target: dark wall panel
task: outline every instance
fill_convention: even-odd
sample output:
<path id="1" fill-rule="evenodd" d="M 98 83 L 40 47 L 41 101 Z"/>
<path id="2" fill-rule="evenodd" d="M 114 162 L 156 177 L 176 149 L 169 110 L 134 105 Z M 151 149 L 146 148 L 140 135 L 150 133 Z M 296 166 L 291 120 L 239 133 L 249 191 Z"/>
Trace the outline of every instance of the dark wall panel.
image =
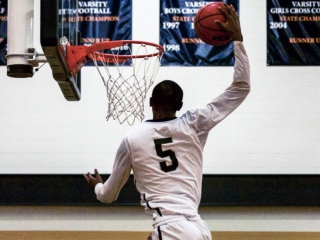
<path id="1" fill-rule="evenodd" d="M 320 206 L 320 175 L 204 175 L 202 192 L 203 190 L 201 205 L 212 206 Z M 82 175 L 22 175 L 0 175 L 0 205 L 68 205 L 73 206 L 104 205 L 96 200 L 93 190 L 86 183 Z M 136 189 L 134 183 L 133 176 L 131 176 L 121 192 L 118 200 L 112 204 L 117 205 L 139 205 L 139 194 Z M 107 179 L 108 175 L 102 175 L 103 179 Z"/>

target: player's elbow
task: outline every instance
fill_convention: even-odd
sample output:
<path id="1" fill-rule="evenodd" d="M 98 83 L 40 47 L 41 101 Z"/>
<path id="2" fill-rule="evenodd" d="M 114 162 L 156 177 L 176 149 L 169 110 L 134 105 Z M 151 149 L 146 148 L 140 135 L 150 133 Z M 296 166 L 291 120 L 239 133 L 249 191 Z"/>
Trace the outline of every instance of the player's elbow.
<path id="1" fill-rule="evenodd" d="M 248 95 L 251 90 L 251 86 L 249 81 L 247 80 L 245 81 L 240 81 L 234 84 L 233 84 L 235 89 L 240 92 L 246 92 Z"/>
<path id="2" fill-rule="evenodd" d="M 247 82 L 246 86 L 246 90 L 248 94 L 249 94 L 251 90 L 251 86 L 250 83 Z"/>
<path id="3" fill-rule="evenodd" d="M 105 204 L 110 204 L 114 201 L 110 200 L 102 200 L 101 202 Z"/>
<path id="4" fill-rule="evenodd" d="M 109 204 L 115 201 L 118 198 L 115 195 L 109 192 L 109 193 L 103 191 L 99 191 L 96 195 L 97 199 L 101 202 L 107 204 Z"/>
<path id="5" fill-rule="evenodd" d="M 97 196 L 97 199 L 101 202 L 106 204 L 110 204 L 115 200 L 113 198 L 107 197 Z"/>

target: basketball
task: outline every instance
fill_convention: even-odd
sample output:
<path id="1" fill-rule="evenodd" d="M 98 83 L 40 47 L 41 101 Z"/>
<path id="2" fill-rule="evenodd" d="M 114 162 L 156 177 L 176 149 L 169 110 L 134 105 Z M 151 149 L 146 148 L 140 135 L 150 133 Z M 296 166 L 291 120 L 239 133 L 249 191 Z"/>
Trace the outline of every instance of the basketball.
<path id="1" fill-rule="evenodd" d="M 195 30 L 198 37 L 204 42 L 211 45 L 223 45 L 229 43 L 231 40 L 230 34 L 226 31 L 220 25 L 215 22 L 216 19 L 224 23 L 226 20 L 225 16 L 220 12 L 219 7 L 224 8 L 225 4 L 221 2 L 214 2 L 209 4 L 208 4 L 201 7 L 196 15 L 195 20 Z"/>

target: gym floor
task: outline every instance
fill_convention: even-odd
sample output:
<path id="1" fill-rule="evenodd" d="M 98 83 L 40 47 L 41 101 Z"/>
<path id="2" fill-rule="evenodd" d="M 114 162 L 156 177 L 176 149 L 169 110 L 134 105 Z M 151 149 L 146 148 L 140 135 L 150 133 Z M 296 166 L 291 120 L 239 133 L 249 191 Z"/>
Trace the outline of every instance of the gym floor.
<path id="1" fill-rule="evenodd" d="M 82 240 L 92 239 L 99 240 L 147 240 L 149 232 L 125 232 L 97 231 L 91 231 L 93 232 L 85 231 L 86 232 L 80 231 L 0 231 L 0 239 L 3 240 L 75 240 L 73 239 Z M 312 232 L 212 232 L 212 239 L 215 240 L 281 240 L 320 240 L 320 233 Z"/>

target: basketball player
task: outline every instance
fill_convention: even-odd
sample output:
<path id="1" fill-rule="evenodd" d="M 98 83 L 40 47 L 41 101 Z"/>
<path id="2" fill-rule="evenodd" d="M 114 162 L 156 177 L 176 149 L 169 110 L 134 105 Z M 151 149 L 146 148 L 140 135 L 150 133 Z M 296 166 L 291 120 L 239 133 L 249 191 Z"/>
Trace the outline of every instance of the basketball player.
<path id="1" fill-rule="evenodd" d="M 230 33 L 234 43 L 234 49 L 235 61 L 233 83 L 220 95 L 201 108 L 188 111 L 180 117 L 176 117 L 176 111 L 180 110 L 183 104 L 183 92 L 179 85 L 169 80 L 162 81 L 154 87 L 150 101 L 153 114 L 153 119 L 139 124 L 128 132 L 121 143 L 116 155 L 113 172 L 104 184 L 102 179 L 97 170 L 94 171 L 95 177 L 89 173 L 84 176 L 89 185 L 94 188 L 98 200 L 106 203 L 110 203 L 116 200 L 121 189 L 129 177 L 131 170 L 133 170 L 136 185 L 141 197 L 141 205 L 145 207 L 145 212 L 152 217 L 154 230 L 151 235 L 151 239 L 176 240 L 211 240 L 211 234 L 206 224 L 198 214 L 198 207 L 200 203 L 202 183 L 203 150 L 209 131 L 240 105 L 249 93 L 250 89 L 249 62 L 242 41 L 242 35 L 237 15 L 232 6 L 227 6 L 226 10 L 220 9 L 227 19 L 227 23 L 219 23 Z"/>

